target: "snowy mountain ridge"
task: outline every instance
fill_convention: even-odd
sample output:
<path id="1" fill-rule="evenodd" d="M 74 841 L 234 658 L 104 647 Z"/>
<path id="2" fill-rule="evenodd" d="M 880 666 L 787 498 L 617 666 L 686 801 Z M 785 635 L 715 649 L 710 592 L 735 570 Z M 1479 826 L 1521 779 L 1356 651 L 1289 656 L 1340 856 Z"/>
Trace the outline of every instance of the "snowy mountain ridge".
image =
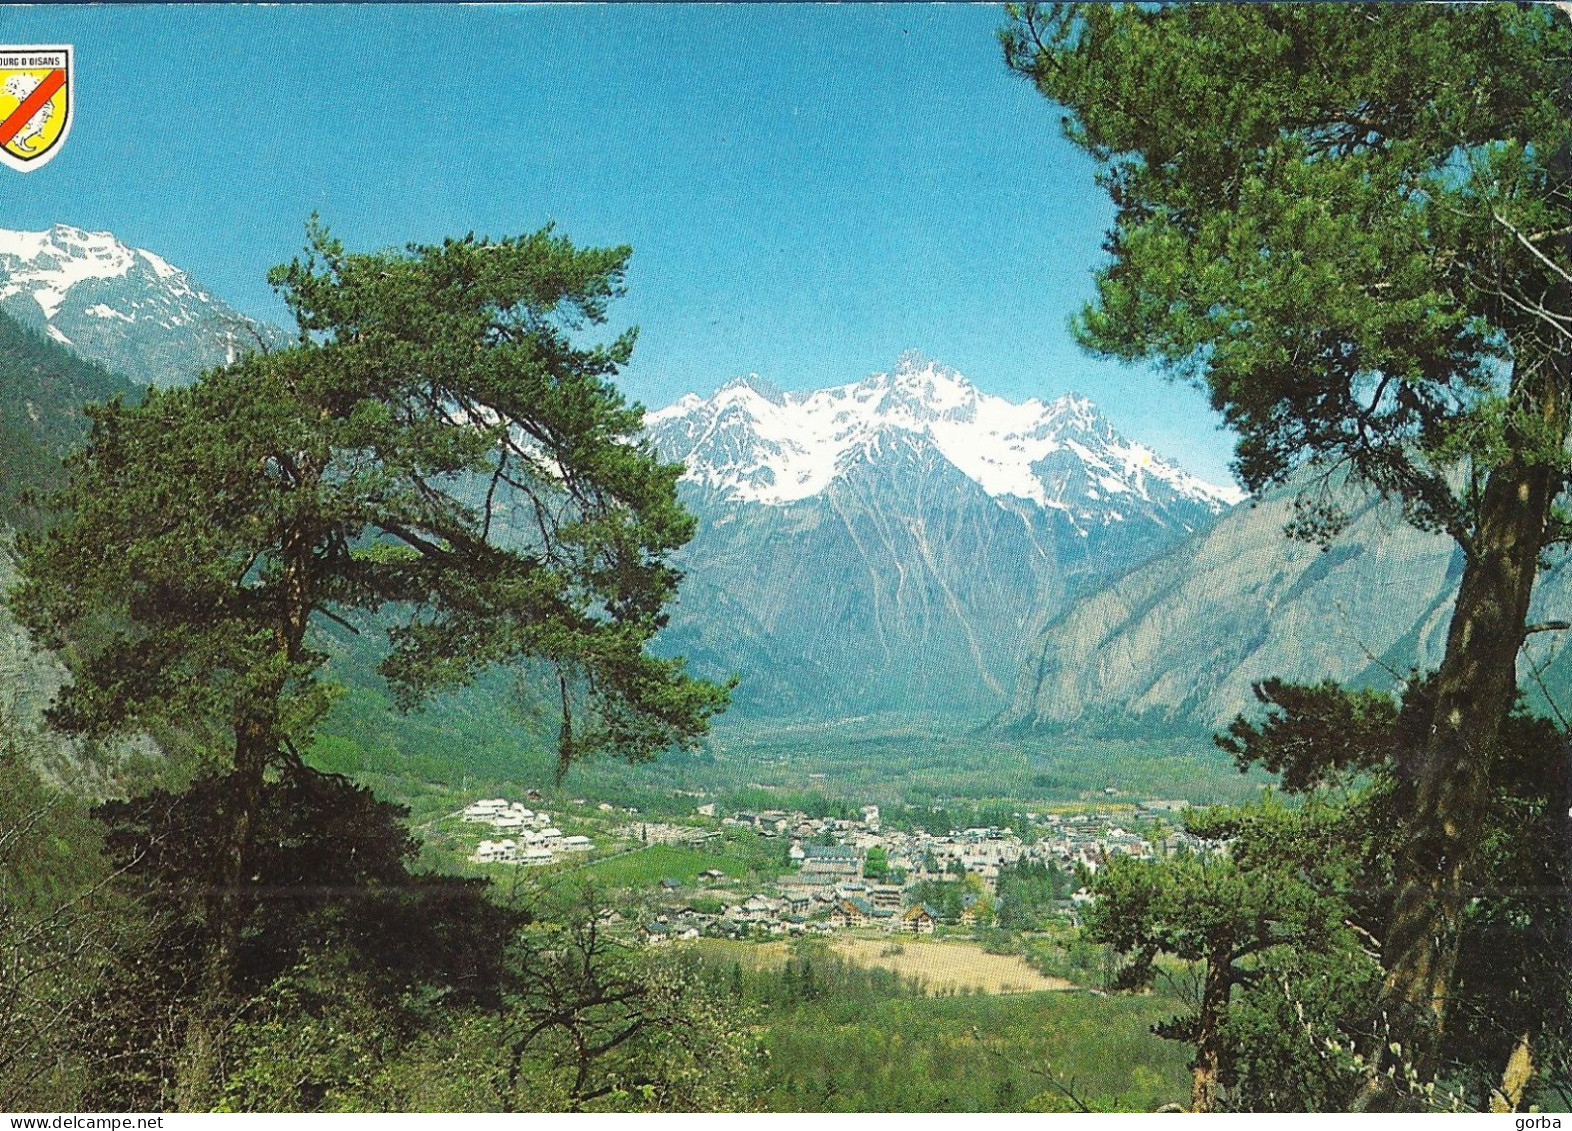
<path id="1" fill-rule="evenodd" d="M 120 278 L 129 274 L 140 258 L 159 279 L 177 280 L 171 291 L 207 303 L 211 297 L 194 289 L 184 273 L 153 253 L 123 245 L 110 232 L 92 233 L 59 223 L 45 232 L 0 230 L 0 262 L 5 263 L 5 282 L 0 285 L 0 301 L 27 290 L 47 319 L 55 316 L 73 285 L 88 279 Z M 94 309 L 96 316 L 135 320 L 135 316 L 103 307 Z"/>
<path id="2" fill-rule="evenodd" d="M 86 357 L 101 362 L 140 383 L 181 384 L 193 379 L 201 368 L 224 363 L 257 346 L 259 340 L 275 346 L 286 340 L 281 330 L 241 315 L 197 284 L 184 271 L 153 252 L 129 246 L 109 232 L 90 232 L 63 223 L 44 231 L 0 230 L 0 308 Z"/>
<path id="3" fill-rule="evenodd" d="M 663 455 L 687 463 L 686 480 L 714 489 L 735 500 L 779 506 L 821 494 L 856 460 L 876 457 L 883 446 L 898 438 L 929 445 L 996 500 L 1018 499 L 1095 523 L 1120 522 L 1127 511 L 1186 500 L 1216 514 L 1245 496 L 1235 487 L 1208 483 L 1140 444 L 1121 437 L 1088 399 L 1071 393 L 1047 403 L 1034 398 L 1018 404 L 982 391 L 954 369 L 908 352 L 890 374 L 876 374 L 856 383 L 812 391 L 783 393 L 756 376 L 732 380 L 707 399 L 689 393 L 670 406 L 646 415 L 646 425 Z"/>

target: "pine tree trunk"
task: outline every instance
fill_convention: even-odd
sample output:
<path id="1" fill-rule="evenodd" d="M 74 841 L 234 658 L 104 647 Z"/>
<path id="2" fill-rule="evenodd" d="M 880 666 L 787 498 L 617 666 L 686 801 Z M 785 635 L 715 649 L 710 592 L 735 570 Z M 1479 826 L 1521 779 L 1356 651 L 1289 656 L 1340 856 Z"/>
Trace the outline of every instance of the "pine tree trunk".
<path id="1" fill-rule="evenodd" d="M 187 1019 L 176 1070 L 174 1101 L 179 1111 L 212 1111 L 220 1098 L 224 1073 L 223 1050 L 231 1014 L 234 982 L 239 960 L 242 934 L 251 910 L 250 880 L 256 819 L 270 750 L 269 728 L 253 719 L 236 724 L 236 768 L 227 781 L 226 813 L 229 823 L 207 908 L 207 925 L 210 938 L 206 973 L 201 989 L 202 998 L 194 1003 Z"/>
<path id="2" fill-rule="evenodd" d="M 1501 1082 L 1491 1098 L 1490 1110 L 1495 1113 L 1509 1113 L 1521 1110 L 1534 1070 L 1531 1033 L 1525 1032 L 1519 1036 L 1505 1066 Z"/>
<path id="3" fill-rule="evenodd" d="M 1501 728 L 1516 696 L 1516 659 L 1522 644 L 1550 507 L 1561 485 L 1561 471 L 1552 461 L 1533 457 L 1526 442 L 1514 445 L 1514 455 L 1492 471 L 1484 488 L 1437 683 L 1434 713 L 1427 741 L 1419 750 L 1399 751 L 1400 767 L 1414 799 L 1406 817 L 1407 839 L 1397 861 L 1395 905 L 1383 947 L 1388 969 L 1383 989 L 1383 1003 L 1392 1038 L 1423 1080 L 1434 1075 L 1456 963 L 1471 858 L 1480 836 L 1492 767 Z M 1566 367 L 1543 363 L 1535 368 L 1537 378 L 1514 389 L 1516 402 L 1546 429 L 1534 439 L 1541 453 L 1551 437 L 1559 450 L 1567 436 Z"/>
<path id="4" fill-rule="evenodd" d="M 224 1072 L 223 1049 L 231 1013 L 243 931 L 254 910 L 254 844 L 266 773 L 280 749 L 279 708 L 286 687 L 281 675 L 256 690 L 238 708 L 235 720 L 234 770 L 227 779 L 226 813 L 229 823 L 208 907 L 209 948 L 207 976 L 186 1031 L 177 1086 L 177 1103 L 181 1110 L 211 1110 L 220 1097 Z M 311 603 L 309 560 L 312 542 L 309 528 L 297 528 L 285 541 L 279 624 L 275 634 L 280 659 L 287 664 L 299 659 L 309 625 Z"/>
<path id="5" fill-rule="evenodd" d="M 1198 1012 L 1195 1042 L 1196 1053 L 1191 1065 L 1192 1073 L 1191 1111 L 1201 1113 L 1213 1111 L 1216 1105 L 1222 1066 L 1222 1025 L 1225 1017 L 1232 986 L 1232 962 L 1231 943 L 1221 943 L 1212 947 L 1203 981 L 1202 998 Z"/>
<path id="6" fill-rule="evenodd" d="M 235 771 L 229 777 L 230 832 L 222 849 L 223 855 L 215 901 L 216 913 L 210 925 L 213 940 L 208 992 L 217 1001 L 228 997 L 239 955 L 241 933 L 249 911 L 249 880 L 257 810 L 259 806 L 267 763 L 273 751 L 267 727 L 251 719 L 238 728 Z"/>

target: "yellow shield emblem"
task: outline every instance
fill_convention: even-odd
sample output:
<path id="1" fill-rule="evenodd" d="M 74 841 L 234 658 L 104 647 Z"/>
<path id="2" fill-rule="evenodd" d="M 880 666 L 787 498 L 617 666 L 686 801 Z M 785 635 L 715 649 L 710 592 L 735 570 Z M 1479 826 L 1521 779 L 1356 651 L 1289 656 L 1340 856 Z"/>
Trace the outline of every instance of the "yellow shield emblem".
<path id="1" fill-rule="evenodd" d="M 66 45 L 45 46 L 0 46 L 0 163 L 25 173 L 42 167 L 59 151 L 68 136 L 71 123 L 74 79 L 72 47 Z"/>

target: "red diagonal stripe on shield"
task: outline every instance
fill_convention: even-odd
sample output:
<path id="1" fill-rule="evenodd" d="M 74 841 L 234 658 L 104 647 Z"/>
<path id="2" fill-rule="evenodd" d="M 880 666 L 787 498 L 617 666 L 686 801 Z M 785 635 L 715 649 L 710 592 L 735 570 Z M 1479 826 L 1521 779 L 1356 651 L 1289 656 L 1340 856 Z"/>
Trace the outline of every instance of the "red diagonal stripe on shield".
<path id="1" fill-rule="evenodd" d="M 0 147 L 9 144 L 26 122 L 54 97 L 66 83 L 66 72 L 61 68 L 50 72 L 7 118 L 0 125 Z"/>

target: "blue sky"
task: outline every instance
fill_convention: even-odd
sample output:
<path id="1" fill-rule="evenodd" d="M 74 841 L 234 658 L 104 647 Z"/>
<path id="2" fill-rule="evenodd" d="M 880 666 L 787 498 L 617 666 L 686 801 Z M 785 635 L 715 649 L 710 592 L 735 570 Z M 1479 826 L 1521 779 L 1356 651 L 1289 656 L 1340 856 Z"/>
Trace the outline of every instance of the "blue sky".
<path id="1" fill-rule="evenodd" d="M 1092 162 L 1058 136 L 1058 111 L 1004 69 L 993 35 L 1003 13 L 986 6 L 327 7 L 0 8 L 0 43 L 72 42 L 78 49 L 76 115 L 66 149 L 38 173 L 5 176 L 0 227 L 37 228 L 59 221 L 115 234 L 166 256 L 246 313 L 283 320 L 263 273 L 299 248 L 304 218 L 315 209 L 354 248 L 382 247 L 472 231 L 503 236 L 552 222 L 578 243 L 632 245 L 629 291 L 615 315 L 642 331 L 624 388 L 651 407 L 755 371 L 790 389 L 843 383 L 889 367 L 908 348 L 954 365 L 984 388 L 1017 399 L 1076 390 L 1094 398 L 1120 428 L 1212 478 L 1224 478 L 1232 444 L 1198 392 L 1082 353 L 1065 326 L 1086 297 L 1112 207 L 1094 184 Z"/>

